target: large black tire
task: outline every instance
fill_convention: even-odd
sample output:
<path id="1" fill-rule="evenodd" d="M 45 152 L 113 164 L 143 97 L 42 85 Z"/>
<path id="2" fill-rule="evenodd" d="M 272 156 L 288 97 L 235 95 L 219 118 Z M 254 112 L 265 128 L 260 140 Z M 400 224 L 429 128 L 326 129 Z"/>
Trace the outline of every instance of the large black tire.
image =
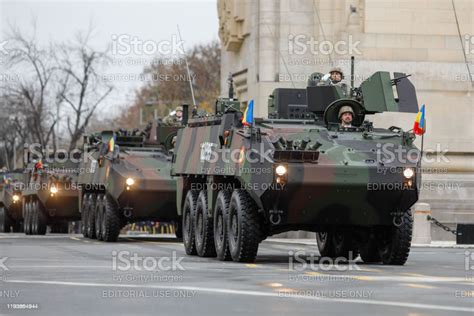
<path id="1" fill-rule="evenodd" d="M 183 232 L 182 219 L 175 222 L 174 221 L 175 231 L 176 238 L 181 239 L 183 238 Z"/>
<path id="2" fill-rule="evenodd" d="M 189 190 L 186 196 L 184 204 L 182 214 L 183 212 L 183 218 L 182 216 L 183 222 L 183 242 L 186 254 L 189 255 L 195 255 L 197 254 L 195 242 L 194 222 L 195 220 L 195 211 L 197 200 L 198 194 L 198 190 Z"/>
<path id="3" fill-rule="evenodd" d="M 24 231 L 25 235 L 30 235 L 31 233 L 31 222 L 29 209 L 30 203 L 25 199 L 23 202 L 23 207 L 24 227 Z"/>
<path id="4" fill-rule="evenodd" d="M 93 194 L 89 194 L 89 201 L 88 214 L 87 219 L 88 217 L 87 228 L 87 232 L 88 238 L 92 239 L 96 239 L 95 228 L 95 211 L 97 200 L 97 195 Z"/>
<path id="5" fill-rule="evenodd" d="M 10 232 L 10 227 L 12 223 L 11 222 L 5 208 L 4 207 L 0 207 L 0 233 L 3 233 Z"/>
<path id="6" fill-rule="evenodd" d="M 258 210 L 254 202 L 247 192 L 241 189 L 235 189 L 232 195 L 229 208 L 228 227 L 228 241 L 229 249 L 233 262 L 254 262 L 257 256 L 258 248 L 263 236 L 261 225 L 259 219 Z"/>
<path id="7" fill-rule="evenodd" d="M 214 244 L 213 225 L 213 218 L 211 213 L 209 212 L 208 207 L 207 191 L 202 190 L 199 195 L 196 203 L 195 220 L 194 225 L 195 223 L 195 237 L 196 251 L 199 257 L 215 257 L 216 253 Z"/>
<path id="8" fill-rule="evenodd" d="M 97 198 L 95 210 L 90 210 L 95 213 L 94 218 L 95 216 L 95 234 L 97 239 L 103 241 L 104 215 L 105 202 L 104 201 L 105 195 L 98 195 Z"/>
<path id="9" fill-rule="evenodd" d="M 32 208 L 32 213 L 33 221 L 32 219 L 33 227 L 33 234 L 38 235 L 45 235 L 47 230 L 47 218 L 45 214 L 44 213 L 42 206 L 38 200 L 33 200 L 35 201 L 31 202 Z"/>
<path id="10" fill-rule="evenodd" d="M 379 239 L 378 237 L 378 245 L 379 253 L 383 263 L 387 265 L 404 265 L 407 261 L 411 246 L 412 233 L 413 227 L 413 218 L 410 208 L 402 215 L 400 225 L 394 225 L 390 228 L 382 231 Z"/>
<path id="11" fill-rule="evenodd" d="M 378 247 L 377 246 L 377 241 L 374 234 L 370 233 L 371 232 L 366 232 L 361 240 L 359 244 L 360 256 L 362 260 L 366 263 L 372 263 L 381 262 L 381 259 Z"/>
<path id="12" fill-rule="evenodd" d="M 327 257 L 332 258 L 336 257 L 335 254 L 335 250 L 332 244 L 333 238 L 331 233 L 327 232 L 317 232 L 316 235 L 317 244 L 319 252 L 321 257 Z"/>
<path id="13" fill-rule="evenodd" d="M 231 196 L 231 192 L 223 190 L 218 193 L 214 214 L 213 222 L 215 251 L 218 259 L 222 261 L 227 261 L 232 259 L 230 253 L 228 242 L 228 226 L 227 228 L 228 220 L 229 207 Z"/>
<path id="14" fill-rule="evenodd" d="M 336 231 L 324 232 L 318 232 L 316 236 L 318 247 L 321 257 L 325 257 L 334 259 L 338 258 L 348 260 L 355 260 L 358 255 L 358 248 L 353 235 L 350 230 L 334 230 Z"/>
<path id="15" fill-rule="evenodd" d="M 103 225 L 102 230 L 102 240 L 108 242 L 113 242 L 117 241 L 122 227 L 122 220 L 120 216 L 119 211 L 113 200 L 107 195 L 103 201 L 105 209 L 102 220 Z"/>
<path id="16" fill-rule="evenodd" d="M 89 195 L 84 194 L 82 202 L 81 215 L 81 231 L 83 235 L 85 238 L 89 237 L 88 234 L 88 218 L 89 206 L 90 202 L 88 196 Z"/>

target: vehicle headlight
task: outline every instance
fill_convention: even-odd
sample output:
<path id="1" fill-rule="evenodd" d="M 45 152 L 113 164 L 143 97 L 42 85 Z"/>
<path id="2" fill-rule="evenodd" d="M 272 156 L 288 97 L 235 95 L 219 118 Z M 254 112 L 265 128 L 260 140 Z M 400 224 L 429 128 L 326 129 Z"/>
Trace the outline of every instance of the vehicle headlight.
<path id="1" fill-rule="evenodd" d="M 53 185 L 52 187 L 51 185 L 50 192 L 52 194 L 56 194 L 58 191 L 57 187 Z"/>
<path id="2" fill-rule="evenodd" d="M 20 199 L 19 195 L 15 194 L 12 196 L 13 202 L 18 202 Z"/>
<path id="3" fill-rule="evenodd" d="M 133 178 L 127 178 L 126 181 L 127 186 L 130 186 L 134 185 L 135 181 Z"/>
<path id="4" fill-rule="evenodd" d="M 414 176 L 415 173 L 413 169 L 411 168 L 405 168 L 403 172 L 403 174 L 405 178 L 410 179 Z"/>
<path id="5" fill-rule="evenodd" d="M 283 165 L 279 165 L 275 168 L 275 172 L 278 176 L 282 176 L 286 174 L 287 172 L 287 167 L 286 167 Z"/>

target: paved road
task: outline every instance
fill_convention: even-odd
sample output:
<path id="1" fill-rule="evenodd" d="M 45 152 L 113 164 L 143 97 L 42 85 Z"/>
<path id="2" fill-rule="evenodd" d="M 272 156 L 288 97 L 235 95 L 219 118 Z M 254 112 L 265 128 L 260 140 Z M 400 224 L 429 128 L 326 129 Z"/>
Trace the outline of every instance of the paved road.
<path id="1" fill-rule="evenodd" d="M 261 245 L 257 262 L 253 264 L 239 264 L 212 259 L 186 256 L 180 243 L 175 238 L 155 238 L 125 237 L 116 243 L 103 243 L 84 239 L 78 235 L 53 235 L 37 237 L 14 234 L 0 234 L 0 314 L 23 315 L 104 315 L 108 314 L 125 315 L 149 314 L 162 315 L 304 315 L 321 313 L 333 315 L 465 315 L 474 313 L 474 269 L 474 257 L 470 258 L 468 249 L 414 248 L 406 265 L 402 267 L 364 264 L 335 264 L 317 261 L 318 252 L 313 246 L 288 244 L 266 241 Z"/>

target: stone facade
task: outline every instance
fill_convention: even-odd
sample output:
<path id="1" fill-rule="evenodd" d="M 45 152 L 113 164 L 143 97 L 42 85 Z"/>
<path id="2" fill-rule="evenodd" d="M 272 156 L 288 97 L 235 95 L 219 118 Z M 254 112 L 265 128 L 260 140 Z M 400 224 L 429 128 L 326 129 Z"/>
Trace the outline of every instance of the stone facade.
<path id="1" fill-rule="evenodd" d="M 458 222 L 474 222 L 474 86 L 470 80 L 469 72 L 474 73 L 474 33 L 474 0 L 454 0 L 461 36 L 460 37 L 451 0 L 222 0 L 218 0 L 218 9 L 220 24 L 219 34 L 222 42 L 221 86 L 223 95 L 227 94 L 227 78 L 230 72 L 234 78 L 237 97 L 245 102 L 253 98 L 256 103 L 256 116 L 265 116 L 267 112 L 267 98 L 275 87 L 305 87 L 308 75 L 316 71 L 325 73 L 335 64 L 343 69 L 348 83 L 350 68 L 350 56 L 354 55 L 356 59 L 356 85 L 378 70 L 403 72 L 412 74 L 411 80 L 417 88 L 419 104 L 426 103 L 428 129 L 424 141 L 425 149 L 441 152 L 448 150 L 444 155 L 450 162 L 441 159 L 423 165 L 427 168 L 438 168 L 444 172 L 427 173 L 423 175 L 427 188 L 422 192 L 421 199 L 432 205 L 433 215 L 452 225 Z M 410 130 L 414 120 L 414 114 L 384 113 L 370 118 L 376 125 L 385 126 L 396 125 Z M 444 235 L 440 233 L 438 239 L 443 239 Z"/>

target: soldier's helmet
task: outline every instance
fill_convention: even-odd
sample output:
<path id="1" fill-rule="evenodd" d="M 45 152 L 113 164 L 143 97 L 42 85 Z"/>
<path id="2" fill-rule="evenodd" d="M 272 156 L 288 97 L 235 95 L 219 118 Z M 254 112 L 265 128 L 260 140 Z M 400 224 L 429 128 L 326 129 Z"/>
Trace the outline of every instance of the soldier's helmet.
<path id="1" fill-rule="evenodd" d="M 332 68 L 329 72 L 331 74 L 335 72 L 339 73 L 341 75 L 341 79 L 344 79 L 344 74 L 341 68 L 337 67 Z"/>
<path id="2" fill-rule="evenodd" d="M 181 106 L 177 106 L 179 107 L 176 107 L 175 111 L 178 112 L 179 111 L 183 112 L 183 107 Z"/>
<path id="3" fill-rule="evenodd" d="M 355 115 L 353 110 L 351 106 L 349 106 L 345 105 L 347 106 L 342 106 L 339 110 L 338 118 L 340 119 L 343 114 L 346 113 L 351 113 L 354 118 L 354 114 Z"/>

